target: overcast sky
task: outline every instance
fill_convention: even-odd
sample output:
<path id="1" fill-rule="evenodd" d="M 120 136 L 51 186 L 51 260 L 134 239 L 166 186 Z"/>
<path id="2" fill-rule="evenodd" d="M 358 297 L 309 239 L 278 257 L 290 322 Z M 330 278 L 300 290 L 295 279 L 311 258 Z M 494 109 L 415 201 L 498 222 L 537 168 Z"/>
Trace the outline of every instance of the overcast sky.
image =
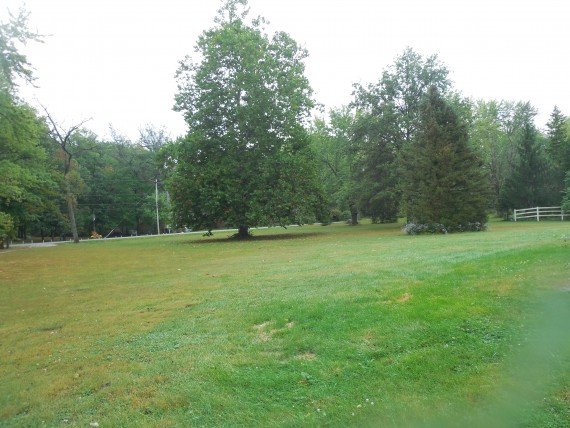
<path id="1" fill-rule="evenodd" d="M 249 0 L 251 17 L 261 15 L 270 21 L 269 31 L 284 30 L 309 51 L 306 72 L 318 99 L 328 109 L 350 103 L 352 84 L 376 82 L 387 67 L 409 46 L 424 56 L 435 54 L 450 70 L 456 89 L 475 99 L 529 101 L 539 110 L 537 125 L 542 128 L 555 105 L 570 116 L 570 0 Z M 64 125 L 70 126 L 86 118 L 93 118 L 85 125 L 102 137 L 107 137 L 109 126 L 134 140 L 138 137 L 138 129 L 146 125 L 164 126 L 174 138 L 186 130 L 181 114 L 172 111 L 176 84 L 174 76 L 179 61 L 193 52 L 199 33 L 210 27 L 222 2 L 215 0 L 26 0 L 26 8 L 30 13 L 30 27 L 47 36 L 44 43 L 28 45 L 24 50 L 36 71 L 38 89 L 22 88 L 21 95 L 34 105 L 36 99 L 46 106 L 54 118 Z M 0 20 L 7 21 L 7 9 L 17 12 L 22 0 L 2 0 Z"/>

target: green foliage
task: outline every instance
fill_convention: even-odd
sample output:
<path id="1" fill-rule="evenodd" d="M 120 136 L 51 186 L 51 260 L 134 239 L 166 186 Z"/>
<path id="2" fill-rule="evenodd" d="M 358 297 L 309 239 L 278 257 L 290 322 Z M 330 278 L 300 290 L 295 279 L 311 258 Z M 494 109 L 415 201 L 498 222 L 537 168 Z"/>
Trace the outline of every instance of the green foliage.
<path id="1" fill-rule="evenodd" d="M 492 196 L 489 205 L 506 218 L 509 209 L 526 207 L 528 202 L 552 205 L 559 205 L 563 179 L 563 175 L 559 165 L 559 156 L 554 154 L 553 148 L 557 145 L 551 137 L 546 138 L 538 132 L 534 124 L 537 111 L 529 102 L 478 101 L 475 106 L 470 136 L 472 143 L 481 152 L 491 179 Z M 551 119 L 551 127 L 557 128 L 562 123 L 558 120 Z M 549 131 L 550 135 L 560 136 L 560 132 Z M 527 197 L 532 192 L 536 197 Z"/>
<path id="2" fill-rule="evenodd" d="M 398 182 L 399 178 L 397 172 L 398 165 L 399 145 L 393 137 L 395 115 L 389 111 L 378 116 L 361 112 L 356 113 L 353 138 L 354 143 L 358 150 L 359 155 L 356 159 L 353 168 L 355 178 L 358 184 L 356 194 L 363 214 L 372 218 L 374 222 L 392 222 L 396 221 L 400 205 L 400 192 L 398 188 Z"/>
<path id="3" fill-rule="evenodd" d="M 334 109 L 329 112 L 329 124 L 323 119 L 316 119 L 311 130 L 311 144 L 317 160 L 319 169 L 318 179 L 322 185 L 327 202 L 330 217 L 332 221 L 347 220 L 351 217 L 354 223 L 358 213 L 358 200 L 356 190 L 358 185 L 354 177 L 354 168 L 356 153 L 353 146 L 352 138 L 354 119 L 352 112 L 347 108 Z"/>
<path id="4" fill-rule="evenodd" d="M 570 211 L 570 171 L 568 171 L 565 178 L 565 187 L 563 199 L 562 204 L 562 208 L 566 210 Z"/>
<path id="5" fill-rule="evenodd" d="M 528 121 L 517 135 L 515 141 L 516 156 L 512 164 L 511 173 L 507 178 L 502 189 L 500 203 L 503 210 L 507 210 L 549 205 L 560 202 L 554 199 L 547 190 L 549 170 L 543 147 L 539 143 L 539 137 L 533 123 Z"/>
<path id="6" fill-rule="evenodd" d="M 0 21 L 0 91 L 12 92 L 17 88 L 16 78 L 19 77 L 28 82 L 33 82 L 33 77 L 32 68 L 26 57 L 18 49 L 18 44 L 24 45 L 30 41 L 41 41 L 41 37 L 28 29 L 28 21 L 29 13 L 22 8 L 17 15 L 10 14 L 10 20 L 5 23 Z"/>
<path id="7" fill-rule="evenodd" d="M 377 84 L 370 84 L 366 87 L 356 84 L 354 92 L 355 97 L 354 106 L 378 118 L 387 114 L 392 124 L 389 130 L 390 141 L 399 149 L 405 143 L 414 138 L 419 124 L 420 107 L 423 97 L 430 87 L 435 87 L 444 95 L 451 86 L 448 69 L 439 60 L 436 54 L 425 58 L 409 47 L 397 58 L 394 63 L 383 72 L 382 77 Z"/>
<path id="8" fill-rule="evenodd" d="M 31 186 L 36 179 L 37 175 L 32 167 L 38 167 L 45 159 L 45 153 L 41 146 L 39 141 L 41 133 L 45 131 L 32 108 L 12 97 L 6 92 L 0 90 L 0 180 L 3 184 L 0 190 L 0 197 L 7 201 L 13 200 L 18 201 L 22 200 L 26 187 Z"/>
<path id="9" fill-rule="evenodd" d="M 566 117 L 556 105 L 547 124 L 546 143 L 546 150 L 549 157 L 549 162 L 552 169 L 552 173 L 554 192 L 562 192 L 565 188 L 565 176 L 570 170 L 570 119 Z"/>
<path id="10" fill-rule="evenodd" d="M 169 185 L 178 224 L 210 230 L 222 222 L 239 228 L 243 237 L 252 225 L 302 223 L 314 217 L 320 200 L 315 167 L 307 134 L 303 126 L 313 104 L 311 97 L 312 91 L 304 74 L 304 60 L 308 53 L 284 32 L 276 32 L 271 39 L 263 33 L 258 20 L 249 25 L 236 15 L 238 3 L 245 7 L 245 2 L 229 2 L 221 12 L 218 26 L 206 31 L 200 37 L 195 50 L 201 55 L 201 61 L 194 64 L 188 56 L 178 70 L 179 91 L 176 97 L 176 110 L 182 112 L 189 126 L 189 134 L 170 152 L 176 158 L 170 165 Z"/>
<path id="11" fill-rule="evenodd" d="M 473 119 L 473 123 L 469 130 L 470 136 L 470 140 L 473 146 L 481 151 L 484 162 L 484 167 L 488 172 L 491 185 L 491 191 L 489 203 L 490 208 L 493 208 L 496 212 L 500 212 L 499 202 L 500 196 L 507 177 L 511 168 L 509 160 L 512 156 L 513 151 L 509 140 L 509 136 L 506 131 L 508 119 L 513 107 L 511 103 L 492 101 L 487 102 L 480 100 L 474 106 Z"/>
<path id="12" fill-rule="evenodd" d="M 402 190 L 403 206 L 407 214 L 409 222 L 417 224 L 442 224 L 446 230 L 451 232 L 469 230 L 471 224 L 485 224 L 487 220 L 486 210 L 488 197 L 488 181 L 480 159 L 468 142 L 467 128 L 455 111 L 441 96 L 436 88 L 431 88 L 421 108 L 421 119 L 416 140 L 409 143 L 402 154 Z"/>
<path id="13" fill-rule="evenodd" d="M 4 248 L 5 245 L 9 245 L 10 240 L 14 237 L 15 228 L 14 230 L 14 224 L 10 215 L 6 213 L 0 212 L 0 249 Z"/>
<path id="14" fill-rule="evenodd" d="M 399 212 L 401 196 L 397 171 L 401 149 L 415 137 L 419 122 L 420 103 L 430 87 L 437 87 L 443 94 L 452 86 L 448 76 L 449 72 L 435 55 L 425 58 L 409 47 L 403 54 L 397 58 L 394 64 L 384 71 L 381 80 L 376 84 L 370 84 L 366 87 L 355 84 L 353 107 L 357 108 L 353 138 L 359 154 L 354 166 L 356 179 L 359 184 L 357 193 L 359 200 L 359 206 L 364 214 L 370 216 L 376 221 L 386 222 L 395 221 Z"/>
<path id="15" fill-rule="evenodd" d="M 547 147 L 548 153 L 555 167 L 563 172 L 570 171 L 570 134 L 569 119 L 555 106 L 547 124 L 547 139 L 548 143 Z"/>
<path id="16" fill-rule="evenodd" d="M 510 208 L 535 205 L 569 205 L 570 141 L 569 119 L 555 106 L 545 133 L 538 132 L 533 122 L 537 111 L 528 103 L 506 101 L 472 102 L 453 92 L 448 70 L 435 55 L 424 57 L 408 47 L 382 74 L 377 83 L 355 86 L 351 106 L 332 110 L 326 119 L 316 120 L 309 136 L 305 128 L 314 102 L 303 64 L 308 54 L 287 33 L 266 34 L 262 17 L 247 23 L 247 0 L 224 0 L 213 28 L 203 32 L 196 46 L 195 60 L 188 58 L 180 63 L 175 109 L 181 112 L 189 125 L 188 136 L 170 144 L 166 130 L 145 126 L 136 144 L 118 135 L 104 142 L 78 124 L 65 131 L 49 116 L 40 119 L 36 111 L 18 97 L 18 82 L 33 82 L 33 68 L 18 48 L 42 37 L 28 29 L 28 13 L 22 10 L 0 26 L 0 211 L 12 221 L 10 228 L 20 235 L 56 235 L 71 228 L 74 234 L 89 235 L 94 227 L 104 232 L 118 227 L 123 232 L 147 233 L 156 230 L 154 182 L 158 179 L 161 228 L 174 224 L 210 229 L 223 224 L 238 227 L 243 237 L 252 226 L 350 219 L 356 225 L 359 217 L 368 216 L 375 222 L 394 222 L 402 212 L 402 202 L 409 211 L 411 194 L 444 201 L 446 197 L 461 205 L 478 205 L 486 197 L 486 206 L 506 216 Z M 434 180 L 420 192 L 399 172 L 423 156 L 411 153 L 418 139 L 427 139 L 420 108 L 430 87 L 435 87 L 467 129 L 481 177 L 488 174 L 492 192 L 467 198 L 434 193 Z M 450 213 L 426 223 L 408 223 L 408 230 L 465 230 L 485 222 Z M 452 175 L 443 164 L 439 175 Z M 170 194 L 161 186 L 168 181 Z M 479 181 L 475 174 L 466 181 Z M 171 217 L 170 196 L 175 212 Z M 50 139 L 46 122 L 52 127 Z M 436 184 L 444 189 L 451 184 Z"/>
<path id="17" fill-rule="evenodd" d="M 148 126 L 141 134 L 139 141 L 135 143 L 113 131 L 113 141 L 99 141 L 95 144 L 85 141 L 78 147 L 79 151 L 77 156 L 78 170 L 85 183 L 85 189 L 78 197 L 78 225 L 83 234 L 89 233 L 94 229 L 104 236 L 114 229 L 118 229 L 124 234 L 136 233 L 141 234 L 156 233 L 155 180 L 161 178 L 161 171 L 155 161 L 159 148 L 167 142 L 165 133 Z M 159 182 L 161 228 L 165 228 L 170 223 L 168 205 L 161 183 Z M 86 147 L 90 150 L 80 150 Z"/>
<path id="18" fill-rule="evenodd" d="M 21 230 L 24 236 L 26 225 L 34 221 L 45 212 L 50 211 L 54 203 L 52 188 L 57 187 L 50 169 L 42 142 L 47 134 L 47 130 L 45 126 L 31 107 L 6 91 L 0 89 L 0 184 L 0 212 L 10 214 L 14 227 Z"/>

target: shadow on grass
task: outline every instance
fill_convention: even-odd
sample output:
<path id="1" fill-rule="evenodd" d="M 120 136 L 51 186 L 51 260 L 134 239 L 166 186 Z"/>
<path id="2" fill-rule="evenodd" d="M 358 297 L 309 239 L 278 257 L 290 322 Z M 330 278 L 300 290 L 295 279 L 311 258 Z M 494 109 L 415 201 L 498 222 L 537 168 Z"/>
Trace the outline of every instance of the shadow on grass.
<path id="1" fill-rule="evenodd" d="M 291 240 L 308 238 L 318 236 L 322 236 L 322 233 L 310 232 L 312 233 L 288 233 L 269 235 L 264 235 L 258 236 L 252 235 L 246 238 L 242 238 L 230 235 L 231 236 L 223 237 L 208 238 L 197 240 L 192 240 L 185 243 L 190 244 L 201 244 L 224 243 L 242 243 L 267 241 Z"/>

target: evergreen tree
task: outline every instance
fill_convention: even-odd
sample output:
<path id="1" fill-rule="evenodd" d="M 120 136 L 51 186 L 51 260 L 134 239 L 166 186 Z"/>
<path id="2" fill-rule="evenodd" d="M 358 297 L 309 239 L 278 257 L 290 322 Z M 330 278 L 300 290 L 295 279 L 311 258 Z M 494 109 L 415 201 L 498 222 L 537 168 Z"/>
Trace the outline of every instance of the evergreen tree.
<path id="1" fill-rule="evenodd" d="M 549 161 L 553 168 L 553 172 L 556 190 L 560 192 L 565 186 L 564 182 L 566 174 L 570 171 L 570 129 L 568 125 L 568 118 L 555 106 L 553 111 L 547 124 L 547 150 L 549 157 Z"/>
<path id="2" fill-rule="evenodd" d="M 449 71 L 438 59 L 436 54 L 425 58 L 409 47 L 384 72 L 378 83 L 365 86 L 355 85 L 353 106 L 357 111 L 353 136 L 353 144 L 358 150 L 357 162 L 354 166 L 355 176 L 359 186 L 355 189 L 359 207 L 363 214 L 371 217 L 375 221 L 386 222 L 395 221 L 399 212 L 400 200 L 397 171 L 399 154 L 402 148 L 416 136 L 419 119 L 421 101 L 431 86 L 438 88 L 442 93 L 446 93 L 451 86 L 451 82 L 448 77 Z"/>
<path id="3" fill-rule="evenodd" d="M 570 211 L 570 171 L 567 172 L 565 179 L 565 187 L 564 194 L 562 202 L 562 209 L 568 211 Z"/>
<path id="4" fill-rule="evenodd" d="M 515 140 L 516 156 L 511 172 L 504 185 L 500 200 L 501 209 L 508 210 L 548 205 L 555 203 L 552 199 L 552 193 L 548 191 L 549 169 L 544 151 L 538 141 L 538 133 L 531 119 L 528 119 Z"/>
<path id="5" fill-rule="evenodd" d="M 417 137 L 406 146 L 402 155 L 402 203 L 408 217 L 408 222 L 418 225 L 441 225 L 445 231 L 481 230 L 488 219 L 486 212 L 489 190 L 489 182 L 481 160 L 469 143 L 466 125 L 460 119 L 456 112 L 442 97 L 436 88 L 431 87 L 420 109 L 420 119 Z"/>
<path id="6" fill-rule="evenodd" d="M 359 153 L 353 164 L 354 177 L 357 184 L 355 188 L 355 196 L 362 214 L 371 218 L 373 222 L 393 222 L 397 220 L 400 202 L 400 194 L 398 186 L 397 164 L 400 144 L 395 142 L 393 136 L 395 112 L 387 110 L 382 114 L 377 116 L 361 112 L 357 113 L 354 125 L 353 142 Z"/>

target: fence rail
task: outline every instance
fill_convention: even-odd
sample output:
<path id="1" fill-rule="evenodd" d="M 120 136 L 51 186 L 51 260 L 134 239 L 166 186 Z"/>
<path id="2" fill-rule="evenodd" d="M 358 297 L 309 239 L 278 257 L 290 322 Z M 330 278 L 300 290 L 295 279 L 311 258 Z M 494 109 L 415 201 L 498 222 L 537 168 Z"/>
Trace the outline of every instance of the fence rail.
<path id="1" fill-rule="evenodd" d="M 554 217 L 559 218 L 563 221 L 565 217 L 570 220 L 570 211 L 561 209 L 563 207 L 534 207 L 536 208 L 531 208 L 516 210 L 514 210 L 514 221 L 521 220 L 530 219 L 534 219 L 539 222 L 541 218 L 545 218 Z"/>

